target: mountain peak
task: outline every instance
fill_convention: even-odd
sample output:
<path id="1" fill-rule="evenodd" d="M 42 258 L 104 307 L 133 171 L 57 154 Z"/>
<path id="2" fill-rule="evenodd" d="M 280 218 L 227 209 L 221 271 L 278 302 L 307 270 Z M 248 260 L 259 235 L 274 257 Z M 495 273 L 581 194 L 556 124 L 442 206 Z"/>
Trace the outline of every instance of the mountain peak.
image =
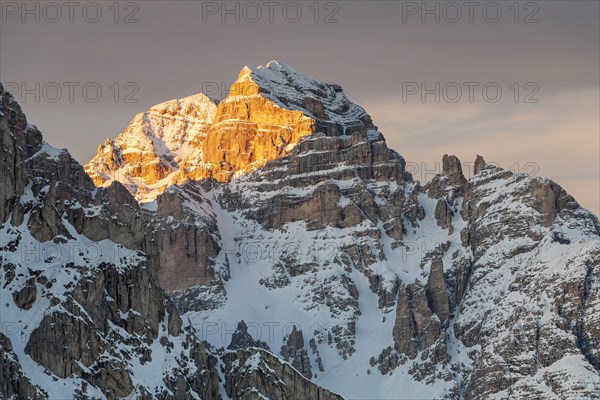
<path id="1" fill-rule="evenodd" d="M 254 68 L 246 66 L 241 70 L 236 81 L 232 85 L 228 97 L 245 96 L 255 95 L 261 93 L 264 95 L 282 95 L 286 93 L 293 97 L 297 97 L 299 93 L 292 93 L 297 91 L 304 92 L 314 90 L 323 84 L 309 77 L 298 72 L 291 67 L 283 63 L 273 60 L 264 65 L 260 65 Z"/>
<path id="2" fill-rule="evenodd" d="M 274 70 L 284 70 L 292 72 L 296 72 L 292 67 L 287 64 L 280 62 L 276 60 L 272 60 L 266 64 L 266 68 Z"/>
<path id="3" fill-rule="evenodd" d="M 348 99 L 341 86 L 335 83 L 325 83 L 303 74 L 286 64 L 273 60 L 265 65 L 261 65 L 253 69 L 246 66 L 241 71 L 236 81 L 232 84 L 228 97 L 222 101 L 227 102 L 238 102 L 240 96 L 249 97 L 258 95 L 270 100 L 283 109 L 298 111 L 311 118 L 327 123 L 338 125 L 339 129 L 344 125 L 366 125 L 370 129 L 377 129 L 364 109 Z M 339 135 L 344 133 L 338 131 Z"/>
<path id="4" fill-rule="evenodd" d="M 280 62 L 276 60 L 272 60 L 264 65 L 260 65 L 254 68 L 248 66 L 244 66 L 237 77 L 247 76 L 253 73 L 257 73 L 259 74 L 263 71 L 267 71 L 284 73 L 288 74 L 293 73 L 298 73 L 297 71 L 287 64 Z"/>
<path id="5" fill-rule="evenodd" d="M 183 112 L 187 113 L 193 109 L 197 110 L 202 108 L 206 103 L 217 103 L 216 100 L 202 93 L 198 93 L 182 98 L 169 100 L 158 104 L 151 107 L 148 111 L 154 111 L 158 112 L 167 111 L 173 113 L 177 113 L 180 108 Z"/>
<path id="6" fill-rule="evenodd" d="M 237 81 L 240 81 L 250 77 L 253 71 L 250 67 L 246 66 L 244 66 L 238 75 Z"/>
<path id="7" fill-rule="evenodd" d="M 170 185 L 187 181 L 211 178 L 221 182 L 229 181 L 233 177 L 258 169 L 273 160 L 286 157 L 304 137 L 315 134 L 343 139 L 343 142 L 323 145 L 327 151 L 336 151 L 337 146 L 346 146 L 350 143 L 377 142 L 383 145 L 381 152 L 388 154 L 383 138 L 364 109 L 350 101 L 337 84 L 321 82 L 300 73 L 284 63 L 273 61 L 255 68 L 244 67 L 231 87 L 229 95 L 218 103 L 201 93 L 159 104 L 135 116 L 129 126 L 115 140 L 100 147 L 97 155 L 87 164 L 86 169 L 97 185 L 107 185 L 113 180 L 119 180 L 142 202 L 152 200 Z"/>

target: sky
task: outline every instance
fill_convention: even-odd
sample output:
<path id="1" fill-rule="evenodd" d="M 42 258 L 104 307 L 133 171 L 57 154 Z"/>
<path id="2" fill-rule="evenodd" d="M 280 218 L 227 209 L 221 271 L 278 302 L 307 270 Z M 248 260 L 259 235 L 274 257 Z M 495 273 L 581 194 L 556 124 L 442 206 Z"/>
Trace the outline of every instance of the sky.
<path id="1" fill-rule="evenodd" d="M 154 1 L 36 2 L 4 1 L 0 4 L 0 81 L 15 95 L 28 117 L 43 132 L 46 142 L 68 150 L 81 163 L 87 162 L 106 138 L 115 138 L 136 114 L 160 102 L 201 92 L 221 99 L 244 66 L 254 67 L 276 59 L 316 79 L 340 84 L 350 99 L 365 108 L 387 140 L 389 146 L 403 155 L 414 178 L 426 182 L 439 170 L 443 154 L 457 154 L 468 177 L 477 154 L 505 169 L 552 178 L 574 196 L 581 205 L 600 216 L 600 1 L 499 1 L 495 2 L 435 1 L 227 1 Z"/>

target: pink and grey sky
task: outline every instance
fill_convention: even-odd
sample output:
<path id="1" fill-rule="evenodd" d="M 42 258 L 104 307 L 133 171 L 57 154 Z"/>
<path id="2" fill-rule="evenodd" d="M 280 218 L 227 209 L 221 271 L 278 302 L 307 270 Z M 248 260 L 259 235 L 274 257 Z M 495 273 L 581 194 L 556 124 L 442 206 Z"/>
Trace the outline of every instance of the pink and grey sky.
<path id="1" fill-rule="evenodd" d="M 318 80 L 338 82 L 352 100 L 367 109 L 391 146 L 405 157 L 415 178 L 424 181 L 430 179 L 444 153 L 455 154 L 464 162 L 466 174 L 477 153 L 507 169 L 549 177 L 560 184 L 588 209 L 600 216 L 600 3 L 596 1 L 471 2 L 403 1 L 271 2 L 198 2 L 186 1 L 78 2 L 71 10 L 66 2 L 40 2 L 2 1 L 0 18 L 0 80 L 14 91 L 30 121 L 38 126 L 52 145 L 67 148 L 81 164 L 88 161 L 105 138 L 112 138 L 125 128 L 135 114 L 161 102 L 202 92 L 222 98 L 244 65 L 255 66 L 277 59 Z M 498 87 L 503 95 L 495 99 Z"/>

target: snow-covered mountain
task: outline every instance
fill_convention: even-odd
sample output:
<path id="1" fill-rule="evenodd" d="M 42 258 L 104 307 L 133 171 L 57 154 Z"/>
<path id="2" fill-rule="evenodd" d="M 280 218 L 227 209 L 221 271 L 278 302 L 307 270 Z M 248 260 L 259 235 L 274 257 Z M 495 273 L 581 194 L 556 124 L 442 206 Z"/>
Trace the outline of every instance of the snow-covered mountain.
<path id="1" fill-rule="evenodd" d="M 600 395 L 598 347 L 600 234 L 598 221 L 554 182 L 498 169 L 477 157 L 475 177 L 465 180 L 458 158 L 444 155 L 442 174 L 423 187 L 405 172 L 403 158 L 386 146 L 385 139 L 362 108 L 350 102 L 338 85 L 317 82 L 276 61 L 263 66 L 242 70 L 228 97 L 219 103 L 206 135 L 199 135 L 196 146 L 177 167 L 182 171 L 204 168 L 202 173 L 191 173 L 157 197 L 146 197 L 150 223 L 160 244 L 161 262 L 159 280 L 206 340 L 216 346 L 227 346 L 238 323 L 244 320 L 251 334 L 318 384 L 352 398 L 431 398 L 580 397 Z M 95 165 L 105 165 L 101 151 L 86 168 L 93 177 Z M 293 337 L 295 351 L 289 352 L 289 337 Z M 129 176 L 116 178 L 126 183 Z"/>
<path id="2" fill-rule="evenodd" d="M 183 320 L 158 284 L 156 276 L 160 261 L 156 240 L 147 232 L 140 208 L 128 191 L 118 182 L 104 188 L 96 188 L 84 169 L 64 150 L 56 149 L 44 142 L 38 129 L 28 123 L 18 104 L 0 85 L 0 347 L 0 399 L 210 399 L 315 398 L 333 400 L 341 398 L 313 384 L 283 361 L 260 349 L 246 348 L 230 352 L 212 347 L 201 339 L 187 318 Z"/>
<path id="3" fill-rule="evenodd" d="M 114 340 L 114 349 L 123 349 L 134 398 L 194 393 L 188 398 L 325 399 L 337 397 L 319 386 L 350 399 L 383 399 L 600 398 L 600 222 L 553 181 L 502 170 L 477 157 L 473 178 L 466 180 L 457 157 L 444 155 L 442 173 L 423 186 L 406 172 L 404 159 L 389 147 L 365 110 L 350 101 L 337 84 L 318 82 L 277 61 L 254 69 L 243 68 L 227 97 L 218 103 L 201 94 L 164 103 L 136 116 L 128 128 L 114 140 L 107 141 L 84 168 L 98 188 L 82 173 L 52 178 L 52 169 L 28 167 L 28 175 L 69 182 L 80 174 L 84 183 L 73 184 L 89 197 L 55 208 L 59 214 L 75 215 L 68 222 L 79 235 L 67 240 L 120 243 L 133 252 L 111 267 L 124 277 L 104 280 L 105 302 L 121 298 L 111 294 L 118 282 L 138 283 L 139 263 L 147 265 L 149 277 L 141 281 L 166 290 L 168 298 L 153 296 L 166 310 L 161 318 L 149 318 L 142 303 L 119 303 L 119 315 L 86 311 L 94 321 L 112 320 L 102 332 L 105 338 L 130 309 L 167 339 L 147 327 L 145 343 L 154 343 L 150 364 L 162 362 L 171 373 L 143 381 L 145 356 L 124 334 Z M 30 300 L 32 271 L 21 269 L 20 285 L 11 286 L 14 310 Z M 26 377 L 32 365 L 41 365 L 56 375 L 50 360 L 42 362 L 13 346 Z M 42 199 L 55 192 L 46 189 L 28 194 L 25 183 L 1 199 Z M 81 372 L 74 384 L 83 380 L 109 398 L 104 388 Z M 6 229 L 28 229 L 3 213 Z M 65 234 L 56 229 L 45 229 L 45 241 Z M 34 221 L 45 219 L 42 205 L 39 212 L 27 211 Z M 2 174 L 20 176 L 9 168 L 19 163 L 6 162 Z M 178 360 L 191 360 L 196 367 L 186 370 Z M 48 160 L 64 154 L 47 147 Z M 83 297 L 70 296 L 87 311 Z M 187 353 L 193 341 L 200 355 Z M 180 313 L 183 323 L 170 322 Z M 185 333 L 171 332 L 173 324 Z M 31 380 L 43 389 L 46 382 Z M 85 264 L 91 271 L 104 268 Z"/>

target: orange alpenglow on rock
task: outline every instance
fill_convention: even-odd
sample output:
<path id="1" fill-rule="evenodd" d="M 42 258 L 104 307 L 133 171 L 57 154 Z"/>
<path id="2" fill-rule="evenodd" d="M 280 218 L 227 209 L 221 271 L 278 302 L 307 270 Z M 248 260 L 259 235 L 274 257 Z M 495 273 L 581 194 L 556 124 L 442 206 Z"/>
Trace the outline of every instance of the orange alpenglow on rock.
<path id="1" fill-rule="evenodd" d="M 202 94 L 198 94 L 181 99 L 169 101 L 155 106 L 144 112 L 137 114 L 126 129 L 114 140 L 108 139 L 98 149 L 96 156 L 85 165 L 85 169 L 97 186 L 109 186 L 112 181 L 119 181 L 125 185 L 139 201 L 147 196 L 154 197 L 160 193 L 170 184 L 176 182 L 179 172 L 179 165 L 190 152 L 198 148 L 205 138 L 217 107 L 215 101 Z"/>
<path id="2" fill-rule="evenodd" d="M 298 73 L 287 65 L 274 61 L 253 69 L 244 66 L 227 97 L 220 102 L 201 94 L 159 104 L 135 116 L 129 126 L 114 140 L 109 139 L 99 148 L 95 157 L 84 167 L 97 186 L 108 186 L 114 180 L 121 181 L 140 203 L 152 201 L 169 186 L 192 180 L 214 179 L 219 182 L 226 182 L 237 176 L 264 166 L 272 160 L 284 157 L 306 136 L 319 132 L 332 136 L 342 136 L 347 126 L 366 124 L 376 129 L 363 109 L 349 101 L 338 85 L 322 83 Z"/>

